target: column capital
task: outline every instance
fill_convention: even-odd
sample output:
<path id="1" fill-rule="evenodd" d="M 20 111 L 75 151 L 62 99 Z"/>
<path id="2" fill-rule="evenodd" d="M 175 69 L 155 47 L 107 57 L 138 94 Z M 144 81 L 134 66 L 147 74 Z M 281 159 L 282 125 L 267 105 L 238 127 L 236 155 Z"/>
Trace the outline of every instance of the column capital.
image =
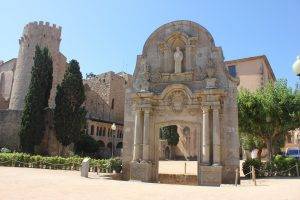
<path id="1" fill-rule="evenodd" d="M 208 112 L 208 111 L 210 108 L 210 106 L 206 105 L 202 106 L 201 108 L 203 112 L 204 113 Z"/>
<path id="2" fill-rule="evenodd" d="M 222 107 L 219 105 L 213 105 L 212 104 L 211 109 L 213 109 L 213 111 L 216 111 L 220 109 Z"/>
<path id="3" fill-rule="evenodd" d="M 149 107 L 145 107 L 147 108 L 143 108 L 144 113 L 147 114 L 151 114 L 153 109 Z"/>

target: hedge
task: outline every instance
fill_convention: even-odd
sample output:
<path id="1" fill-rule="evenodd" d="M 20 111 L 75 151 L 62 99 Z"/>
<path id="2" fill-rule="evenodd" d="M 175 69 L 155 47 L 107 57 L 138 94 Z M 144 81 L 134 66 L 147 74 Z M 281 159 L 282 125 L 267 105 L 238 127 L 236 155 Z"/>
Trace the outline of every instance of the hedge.
<path id="1" fill-rule="evenodd" d="M 49 157 L 38 155 L 32 155 L 24 153 L 0 153 L 0 166 L 24 167 L 51 169 L 75 170 L 79 170 L 82 162 L 84 158 L 77 156 L 67 157 L 53 156 Z M 122 163 L 120 159 L 114 158 L 109 159 L 90 159 L 90 166 L 93 171 L 97 170 L 101 172 L 111 172 L 113 171 L 120 172 L 122 168 Z"/>
<path id="2" fill-rule="evenodd" d="M 265 162 L 261 162 L 260 160 L 256 159 L 247 159 L 243 164 L 242 169 L 244 174 L 248 174 L 244 177 L 249 178 L 250 178 L 250 174 L 249 173 L 251 169 L 251 166 L 254 166 L 256 174 L 256 177 L 277 176 L 297 176 L 297 172 L 296 165 L 297 163 L 299 173 L 300 171 L 300 160 L 298 160 L 292 157 L 285 157 L 280 155 L 276 155 L 271 161 Z"/>

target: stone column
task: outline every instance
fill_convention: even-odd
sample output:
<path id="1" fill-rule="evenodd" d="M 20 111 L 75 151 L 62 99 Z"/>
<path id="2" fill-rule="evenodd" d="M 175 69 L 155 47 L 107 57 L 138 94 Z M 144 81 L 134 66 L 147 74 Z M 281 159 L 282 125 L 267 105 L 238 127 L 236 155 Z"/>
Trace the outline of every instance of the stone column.
<path id="1" fill-rule="evenodd" d="M 149 142 L 150 136 L 150 110 L 148 109 L 147 108 L 144 112 L 144 130 L 143 135 L 144 133 L 143 138 L 143 161 L 149 161 L 149 150 L 150 152 L 149 146 L 150 140 Z"/>
<path id="2" fill-rule="evenodd" d="M 186 60 L 185 67 L 187 71 L 190 71 L 192 69 L 191 62 L 191 53 L 192 45 L 187 45 L 186 48 Z"/>
<path id="3" fill-rule="evenodd" d="M 135 116 L 135 120 L 134 137 L 134 144 L 133 157 L 133 161 L 139 161 L 142 157 L 142 135 L 143 129 L 142 125 L 143 121 L 143 114 L 141 110 L 136 110 Z"/>
<path id="4" fill-rule="evenodd" d="M 211 165 L 210 164 L 210 140 L 209 123 L 209 107 L 205 106 L 202 107 L 203 115 L 202 132 L 203 137 L 202 138 L 202 160 L 203 164 Z"/>
<path id="5" fill-rule="evenodd" d="M 214 108 L 213 106 L 213 164 L 215 165 L 219 165 L 221 164 L 220 159 L 221 155 L 220 157 L 220 123 L 219 110 L 219 106 L 215 106 Z"/>

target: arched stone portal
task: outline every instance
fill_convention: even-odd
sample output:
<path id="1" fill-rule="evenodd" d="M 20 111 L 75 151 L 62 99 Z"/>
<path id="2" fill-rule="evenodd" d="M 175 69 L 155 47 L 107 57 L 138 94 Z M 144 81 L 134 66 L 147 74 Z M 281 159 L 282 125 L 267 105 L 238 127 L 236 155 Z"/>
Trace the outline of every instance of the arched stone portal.
<path id="1" fill-rule="evenodd" d="M 125 109 L 123 163 L 123 178 L 152 182 L 158 181 L 159 131 L 160 127 L 173 124 L 179 124 L 183 127 L 187 126 L 197 134 L 193 140 L 197 148 L 198 171 L 198 181 L 200 185 L 219 185 L 223 183 L 234 183 L 235 169 L 239 169 L 239 142 L 237 130 L 238 125 L 236 97 L 238 80 L 230 76 L 224 65 L 224 60 L 221 48 L 215 46 L 213 38 L 207 30 L 196 23 L 189 21 L 176 21 L 164 25 L 151 34 L 144 46 L 142 54 L 137 57 L 137 62 L 134 74 L 134 81 L 133 88 L 127 90 L 126 94 Z M 176 52 L 181 51 L 180 55 L 174 56 Z M 177 68 L 175 72 L 175 63 Z"/>

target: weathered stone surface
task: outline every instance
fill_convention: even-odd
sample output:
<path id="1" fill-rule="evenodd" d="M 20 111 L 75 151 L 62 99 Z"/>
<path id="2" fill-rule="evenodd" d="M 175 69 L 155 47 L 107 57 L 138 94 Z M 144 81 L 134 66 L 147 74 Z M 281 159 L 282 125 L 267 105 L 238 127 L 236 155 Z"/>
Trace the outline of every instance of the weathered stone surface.
<path id="1" fill-rule="evenodd" d="M 151 182 L 153 181 L 152 176 L 152 168 L 151 163 L 143 162 L 138 162 L 134 161 L 130 163 L 130 172 L 131 170 L 130 179 L 133 180 L 140 180 L 144 182 Z"/>
<path id="2" fill-rule="evenodd" d="M 89 111 L 91 111 L 90 107 L 96 108 L 91 112 L 89 113 L 98 117 L 101 116 L 101 119 L 121 123 L 123 123 L 124 119 L 124 112 L 125 92 L 126 88 L 132 86 L 132 76 L 128 74 L 124 73 L 119 73 L 117 74 L 111 71 L 110 71 L 84 80 L 84 84 L 89 86 L 87 99 L 86 101 L 86 105 L 91 105 L 87 107 Z M 96 99 L 91 97 L 97 95 L 99 96 Z M 100 98 L 102 100 L 96 100 Z M 93 92 L 96 94 L 91 94 Z"/>
<path id="3" fill-rule="evenodd" d="M 84 177 L 88 178 L 89 167 L 90 159 L 88 158 L 84 158 L 83 162 L 82 160 L 81 171 L 81 176 Z"/>
<path id="4" fill-rule="evenodd" d="M 220 186 L 222 182 L 222 166 L 199 166 L 198 179 L 199 186 L 200 185 L 216 186 Z"/>
<path id="5" fill-rule="evenodd" d="M 179 127 L 187 127 L 193 135 L 195 143 L 194 148 L 199 165 L 206 164 L 208 168 L 204 168 L 198 172 L 198 179 L 208 185 L 219 185 L 222 181 L 222 177 L 224 183 L 233 180 L 232 170 L 227 170 L 223 177 L 223 168 L 238 168 L 239 164 L 238 154 L 239 150 L 239 144 L 237 128 L 237 108 L 236 97 L 238 80 L 231 77 L 225 67 L 224 60 L 221 48 L 215 46 L 213 38 L 206 29 L 191 21 L 176 21 L 164 25 L 157 29 L 147 40 L 144 46 L 142 54 L 137 56 L 137 62 L 134 74 L 133 87 L 127 90 L 125 102 L 123 170 L 123 179 L 145 180 L 151 170 L 151 181 L 158 181 L 158 159 L 162 156 L 160 146 L 162 142 L 159 139 L 159 128 L 173 124 Z M 182 53 L 183 59 L 181 55 L 176 62 L 173 56 L 179 48 Z M 141 164 L 147 161 L 152 162 L 150 170 Z M 150 116 L 146 113 L 151 112 Z"/>
<path id="6" fill-rule="evenodd" d="M 11 150 L 19 150 L 19 136 L 18 134 L 21 121 L 21 118 L 22 112 L 20 111 L 4 110 L 0 110 L 0 148 L 3 147 L 9 148 Z"/>

